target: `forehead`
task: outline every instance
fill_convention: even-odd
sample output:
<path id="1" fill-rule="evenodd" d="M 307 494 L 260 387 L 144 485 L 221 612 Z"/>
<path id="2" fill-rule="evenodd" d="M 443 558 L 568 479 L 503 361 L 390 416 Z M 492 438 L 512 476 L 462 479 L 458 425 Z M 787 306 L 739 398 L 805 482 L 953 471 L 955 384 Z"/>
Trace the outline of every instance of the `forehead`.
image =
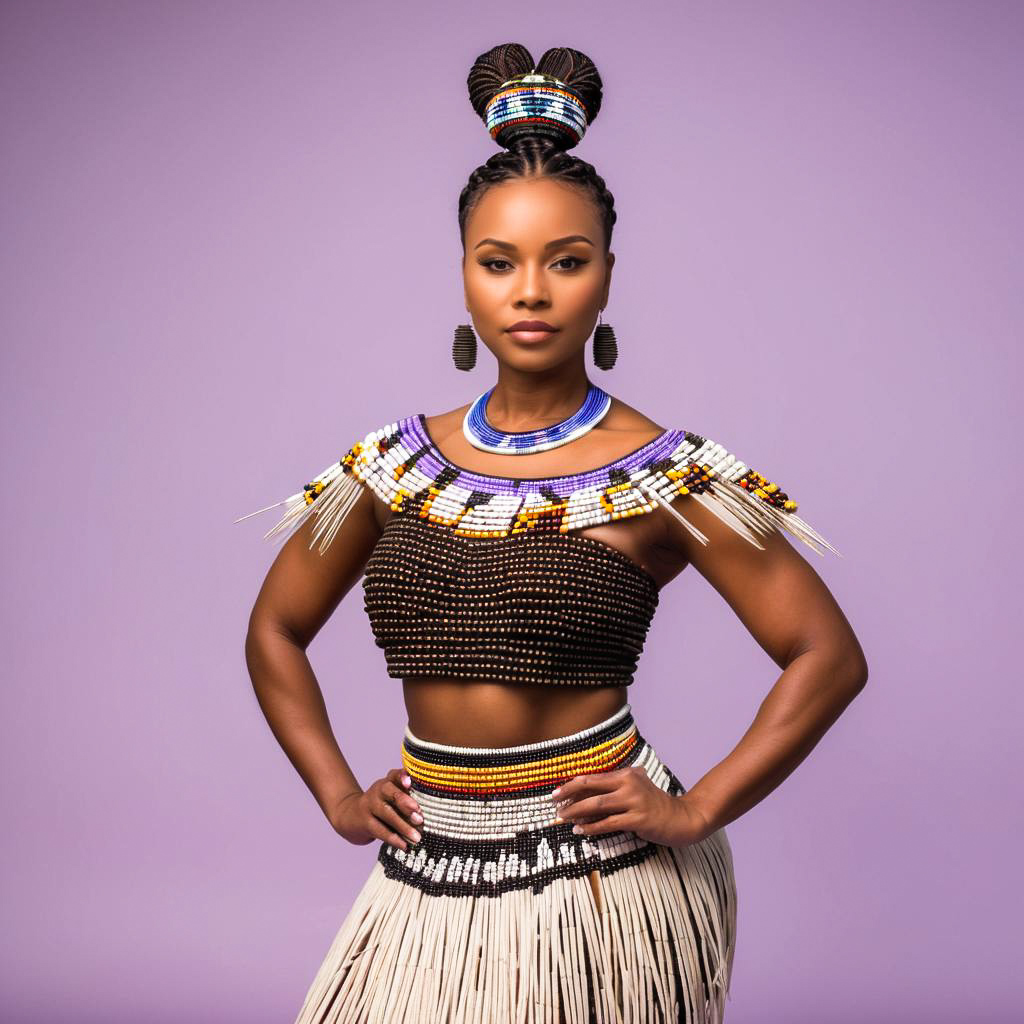
<path id="1" fill-rule="evenodd" d="M 584 191 L 544 178 L 518 179 L 489 187 L 469 215 L 466 225 L 466 246 L 472 248 L 480 239 L 488 236 L 511 242 L 521 247 L 541 246 L 550 239 L 577 233 L 596 239 L 602 227 L 593 202 Z"/>

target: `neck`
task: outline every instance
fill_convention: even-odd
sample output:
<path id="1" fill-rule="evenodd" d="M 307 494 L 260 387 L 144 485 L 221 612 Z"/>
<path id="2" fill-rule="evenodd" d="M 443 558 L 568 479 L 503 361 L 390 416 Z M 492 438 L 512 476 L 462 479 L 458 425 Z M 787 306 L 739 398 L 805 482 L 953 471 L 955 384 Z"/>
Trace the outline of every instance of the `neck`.
<path id="1" fill-rule="evenodd" d="M 542 371 L 524 371 L 504 366 L 499 367 L 498 379 L 485 410 L 488 422 L 497 430 L 519 432 L 540 428 L 558 423 L 575 413 L 582 405 L 591 384 L 581 363 L 568 367 L 558 367 Z"/>

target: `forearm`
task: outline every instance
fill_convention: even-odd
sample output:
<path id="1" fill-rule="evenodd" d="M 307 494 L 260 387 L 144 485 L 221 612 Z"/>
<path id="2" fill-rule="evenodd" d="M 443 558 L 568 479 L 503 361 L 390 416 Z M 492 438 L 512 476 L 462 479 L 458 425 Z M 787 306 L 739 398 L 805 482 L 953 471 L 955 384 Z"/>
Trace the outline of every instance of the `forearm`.
<path id="1" fill-rule="evenodd" d="M 276 739 L 328 818 L 342 797 L 362 790 L 341 751 L 332 730 L 322 693 L 304 648 L 285 633 L 268 624 L 251 624 L 245 643 L 246 662 L 259 705 Z"/>
<path id="2" fill-rule="evenodd" d="M 757 804 L 783 782 L 807 756 L 864 685 L 867 672 L 858 656 L 810 650 L 789 663 L 761 705 L 753 722 L 732 752 L 703 776 L 682 798 L 706 818 L 711 831 L 723 827 Z"/>

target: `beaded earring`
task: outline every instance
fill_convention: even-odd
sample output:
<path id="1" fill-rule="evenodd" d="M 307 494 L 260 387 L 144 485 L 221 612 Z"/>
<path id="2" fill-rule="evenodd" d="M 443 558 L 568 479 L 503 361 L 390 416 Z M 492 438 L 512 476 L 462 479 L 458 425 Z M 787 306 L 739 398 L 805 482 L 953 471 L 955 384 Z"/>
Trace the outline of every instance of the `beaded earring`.
<path id="1" fill-rule="evenodd" d="M 604 370 L 612 369 L 617 358 L 617 345 L 615 335 L 612 327 L 601 322 L 601 311 L 599 315 L 599 323 L 593 333 L 593 359 L 596 366 Z"/>
<path id="2" fill-rule="evenodd" d="M 477 349 L 477 338 L 470 324 L 460 324 L 455 329 L 452 353 L 454 362 L 457 369 L 467 371 L 471 370 L 475 366 Z"/>

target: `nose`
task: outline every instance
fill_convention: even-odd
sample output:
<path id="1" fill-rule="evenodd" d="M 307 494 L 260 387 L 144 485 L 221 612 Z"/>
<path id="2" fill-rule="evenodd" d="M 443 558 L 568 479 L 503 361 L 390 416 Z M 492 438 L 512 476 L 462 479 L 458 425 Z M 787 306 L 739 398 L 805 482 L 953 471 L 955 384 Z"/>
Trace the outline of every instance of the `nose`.
<path id="1" fill-rule="evenodd" d="M 543 269 L 536 265 L 528 264 L 519 278 L 520 287 L 515 306 L 525 306 L 531 309 L 543 307 L 549 304 L 550 297 L 546 279 Z"/>

